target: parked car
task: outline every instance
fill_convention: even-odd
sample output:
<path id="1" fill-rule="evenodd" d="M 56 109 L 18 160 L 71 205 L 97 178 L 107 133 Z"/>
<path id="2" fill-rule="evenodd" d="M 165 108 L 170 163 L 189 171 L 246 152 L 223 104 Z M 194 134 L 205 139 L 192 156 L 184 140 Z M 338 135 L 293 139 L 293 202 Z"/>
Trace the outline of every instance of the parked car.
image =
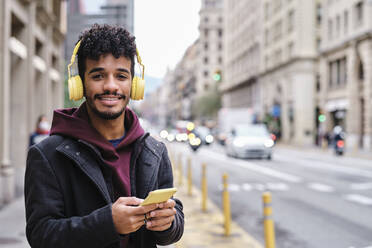
<path id="1" fill-rule="evenodd" d="M 272 157 L 272 153 L 274 142 L 271 137 L 265 125 L 261 124 L 241 124 L 233 127 L 231 131 L 226 140 L 226 144 L 225 149 L 228 156 L 243 158 L 265 158 L 270 160 Z"/>

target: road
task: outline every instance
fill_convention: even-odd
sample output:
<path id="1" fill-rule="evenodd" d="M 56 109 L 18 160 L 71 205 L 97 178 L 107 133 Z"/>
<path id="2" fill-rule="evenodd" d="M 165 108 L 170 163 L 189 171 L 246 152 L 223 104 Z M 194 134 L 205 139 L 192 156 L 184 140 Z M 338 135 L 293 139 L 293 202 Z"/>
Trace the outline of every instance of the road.
<path id="1" fill-rule="evenodd" d="M 273 160 L 244 160 L 227 157 L 224 153 L 223 147 L 216 145 L 201 148 L 195 155 L 186 145 L 173 143 L 169 146 L 172 153 L 177 155 L 182 152 L 184 174 L 186 171 L 185 165 L 187 157 L 192 156 L 193 183 L 200 186 L 201 163 L 207 163 L 208 197 L 219 206 L 222 206 L 222 176 L 224 172 L 228 173 L 229 188 L 231 203 L 232 219 L 255 238 L 263 243 L 262 192 L 268 189 L 272 194 L 272 205 L 275 224 L 276 240 L 277 247 L 284 248 L 329 248 L 372 248 L 372 165 L 371 160 L 343 157 L 339 157 L 326 153 L 279 147 L 274 150 Z"/>

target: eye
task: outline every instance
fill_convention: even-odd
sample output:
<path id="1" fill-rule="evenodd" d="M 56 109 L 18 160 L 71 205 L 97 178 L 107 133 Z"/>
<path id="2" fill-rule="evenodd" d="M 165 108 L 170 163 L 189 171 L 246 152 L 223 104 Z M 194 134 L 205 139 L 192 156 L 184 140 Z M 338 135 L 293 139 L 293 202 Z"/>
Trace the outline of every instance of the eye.
<path id="1" fill-rule="evenodd" d="M 93 76 L 92 74 L 92 79 L 97 80 L 101 80 L 103 77 L 103 75 L 101 74 L 94 74 Z"/>
<path id="2" fill-rule="evenodd" d="M 124 80 L 128 78 L 128 76 L 124 74 L 118 74 L 117 77 L 119 80 Z"/>

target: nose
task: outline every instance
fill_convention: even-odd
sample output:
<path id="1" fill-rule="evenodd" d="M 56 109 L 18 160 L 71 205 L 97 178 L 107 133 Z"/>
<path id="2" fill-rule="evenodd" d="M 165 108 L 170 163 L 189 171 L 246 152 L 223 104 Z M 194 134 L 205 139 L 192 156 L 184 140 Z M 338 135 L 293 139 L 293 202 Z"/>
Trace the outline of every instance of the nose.
<path id="1" fill-rule="evenodd" d="M 114 75 L 109 75 L 107 78 L 106 83 L 105 81 L 103 88 L 104 86 L 104 92 L 108 92 L 107 91 L 111 93 L 117 92 L 119 88 L 118 83 L 117 83 L 115 78 Z"/>

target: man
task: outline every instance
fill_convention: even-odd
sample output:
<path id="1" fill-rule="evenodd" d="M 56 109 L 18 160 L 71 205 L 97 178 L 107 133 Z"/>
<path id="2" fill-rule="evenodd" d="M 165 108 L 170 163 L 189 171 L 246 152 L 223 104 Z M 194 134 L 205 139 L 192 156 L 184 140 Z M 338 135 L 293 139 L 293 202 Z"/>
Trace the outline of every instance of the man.
<path id="1" fill-rule="evenodd" d="M 134 58 L 136 54 L 134 39 L 125 29 L 106 25 L 102 26 L 95 24 L 91 29 L 83 33 L 80 39 L 81 43 L 77 54 L 79 74 L 83 82 L 85 101 L 79 108 L 56 110 L 54 114 L 50 137 L 31 147 L 28 154 L 25 181 L 25 194 L 27 226 L 25 231 L 31 247 L 90 247 L 156 247 L 156 244 L 165 245 L 173 243 L 180 239 L 183 233 L 184 222 L 181 202 L 174 198 L 163 203 L 144 206 L 138 206 L 150 191 L 160 188 L 168 188 L 173 186 L 172 170 L 165 146 L 144 132 L 134 112 L 127 107 L 130 95 L 132 80 L 134 73 Z"/>

